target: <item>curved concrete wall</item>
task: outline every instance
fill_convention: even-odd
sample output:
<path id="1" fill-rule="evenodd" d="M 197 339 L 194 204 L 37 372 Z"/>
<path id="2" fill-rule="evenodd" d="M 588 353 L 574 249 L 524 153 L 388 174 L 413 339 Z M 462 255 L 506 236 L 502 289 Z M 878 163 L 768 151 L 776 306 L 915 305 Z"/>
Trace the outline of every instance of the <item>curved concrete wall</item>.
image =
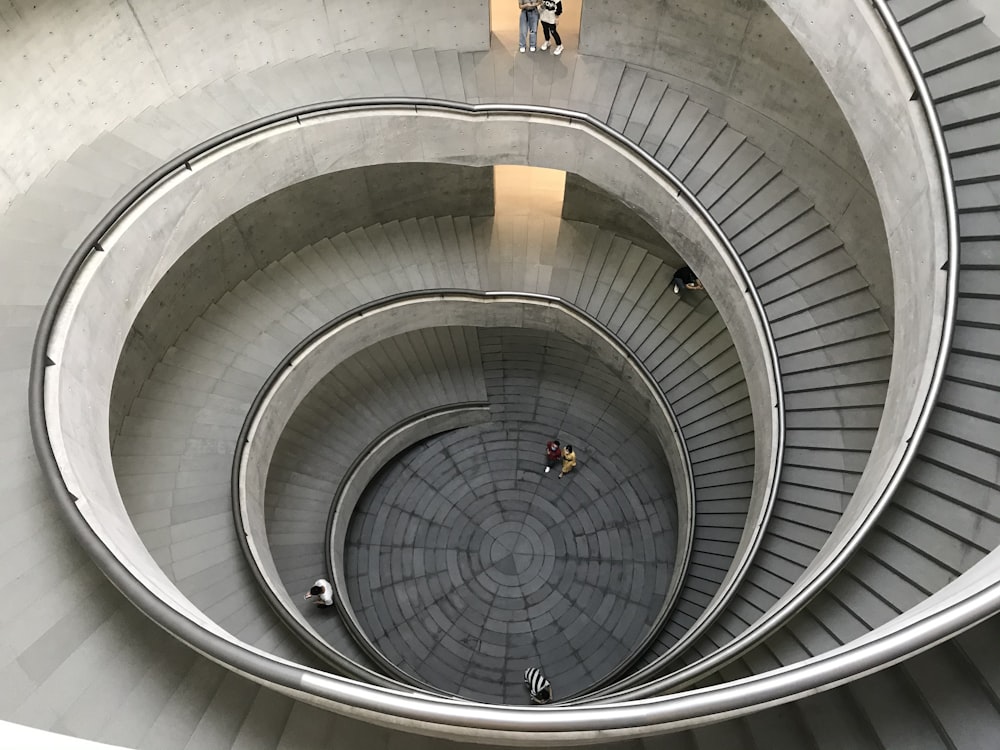
<path id="1" fill-rule="evenodd" d="M 171 598 L 180 612 L 192 610 L 188 602 L 156 570 L 135 533 L 126 523 L 109 456 L 95 455 L 94 445 L 109 445 L 109 398 L 117 359 L 129 328 L 157 282 L 200 236 L 225 217 L 265 195 L 332 168 L 409 160 L 415 151 L 425 159 L 474 164 L 501 161 L 573 168 L 596 184 L 623 197 L 698 264 L 709 287 L 718 290 L 719 305 L 747 371 L 758 375 L 748 383 L 752 401 L 765 407 L 754 411 L 755 433 L 761 446 L 771 445 L 771 396 L 755 317 L 736 279 L 736 270 L 714 245 L 697 218 L 668 197 L 671 187 L 637 160 L 582 126 L 561 118 L 494 115 L 487 117 L 431 112 L 415 116 L 411 108 L 317 116 L 271 127 L 191 162 L 191 170 L 182 167 L 152 192 L 146 204 L 121 218 L 104 240 L 105 251 L 92 254 L 80 280 L 88 282 L 74 293 L 59 327 L 71 325 L 79 330 L 49 352 L 56 364 L 46 381 L 47 394 L 61 393 L 57 408 L 48 408 L 50 433 L 63 436 L 53 445 L 71 492 L 78 497 L 101 497 L 96 524 L 125 558 L 154 568 L 155 588 Z M 757 451 L 758 479 L 766 482 L 767 448 Z M 124 287 L 133 291 L 127 298 L 117 292 Z"/>
<path id="2" fill-rule="evenodd" d="M 576 175 L 569 172 L 566 178 L 562 218 L 594 224 L 638 243 L 674 268 L 685 265 L 683 259 L 666 243 L 657 231 L 616 198 Z"/>
<path id="3" fill-rule="evenodd" d="M 110 0 L 83 0 L 40 4 L 14 0 L 11 14 L 0 14 L 0 71 L 0 99 L 13 102 L 19 116 L 0 121 L 0 207 L 5 207 L 57 162 L 116 125 L 202 84 L 246 71 L 338 51 L 433 47 L 439 49 L 486 50 L 490 41 L 488 0 L 426 0 L 400 5 L 373 3 L 362 7 L 339 0 L 291 0 L 278 7 L 234 5 L 226 0 L 209 0 L 196 6 L 175 1 L 137 0 L 121 5 Z M 678 0 L 639 0 L 626 4 L 604 0 L 588 0 L 583 5 L 580 50 L 669 72 L 666 79 L 746 134 L 799 185 L 841 237 L 891 318 L 891 283 L 884 255 L 884 234 L 864 162 L 834 100 L 794 40 L 760 0 Z"/>
<path id="4" fill-rule="evenodd" d="M 418 216 L 445 215 L 478 217 L 492 214 L 494 205 L 492 168 L 436 163 L 404 163 L 375 165 L 333 172 L 299 182 L 250 204 L 213 227 L 174 265 L 157 285 L 132 328 L 118 365 L 112 402 L 111 423 L 114 436 L 143 382 L 166 350 L 198 315 L 227 291 L 273 261 L 327 237 L 375 223 Z"/>
<path id="5" fill-rule="evenodd" d="M 875 479 L 903 450 L 926 396 L 937 346 L 940 341 L 945 295 L 943 266 L 948 258 L 941 178 L 927 123 L 918 102 L 911 101 L 913 85 L 875 11 L 863 0 L 820 5 L 804 0 L 789 3 L 768 0 L 816 63 L 823 76 L 840 102 L 873 174 L 888 236 L 896 301 L 896 335 L 887 404 L 912 404 L 910 409 L 886 409 L 870 459 L 842 525 L 857 524 L 869 511 L 860 501 L 875 497 Z M 822 568 L 822 557 L 814 565 Z"/>
<path id="6" fill-rule="evenodd" d="M 581 25 L 581 51 L 661 71 L 665 80 L 744 134 L 782 168 L 827 219 L 868 282 L 891 327 L 895 307 L 885 234 L 868 168 L 838 102 L 811 61 L 782 22 L 781 15 L 762 0 L 641 0 L 627 3 L 610 0 L 586 0 Z M 817 22 L 816 32 L 823 35 L 830 27 Z"/>
<path id="7" fill-rule="evenodd" d="M 145 269 L 140 283 L 135 267 L 125 271 L 136 291 L 115 320 L 133 322 L 159 281 L 211 227 L 263 197 L 333 169 L 348 169 L 369 164 L 439 160 L 446 163 L 483 166 L 501 162 L 572 170 L 607 192 L 619 196 L 701 272 L 735 344 L 745 372 L 755 374 L 748 383 L 754 410 L 754 430 L 758 460 L 753 497 L 762 499 L 774 429 L 771 419 L 772 396 L 758 326 L 733 268 L 720 258 L 721 250 L 714 246 L 706 227 L 674 199 L 665 199 L 673 189 L 635 160 L 581 126 L 554 119 L 495 116 L 489 118 L 436 114 L 416 116 L 409 109 L 375 114 L 355 113 L 303 118 L 302 125 L 281 125 L 243 141 L 241 158 L 230 161 L 210 155 L 194 162 L 196 179 L 183 169 L 177 176 L 177 187 L 165 200 L 172 208 L 142 217 L 159 258 L 154 270 Z M 116 337 L 107 362 L 117 362 L 125 341 Z M 163 224 L 170 211 L 185 216 L 184 225 Z M 103 375 L 93 386 L 104 388 Z"/>
<path id="8" fill-rule="evenodd" d="M 11 0 L 0 13 L 0 71 L 0 101 L 16 102 L 17 116 L 0 119 L 0 207 L 5 207 L 57 161 L 122 121 L 211 80 L 221 79 L 244 71 L 329 52 L 401 47 L 476 50 L 489 47 L 489 0 L 429 0 L 425 2 L 360 4 L 338 1 L 290 0 L 277 4 L 209 0 L 192 4 L 177 0 L 131 0 L 125 4 L 111 0 L 74 0 L 41 3 Z"/>
<path id="9" fill-rule="evenodd" d="M 241 458 L 239 487 L 240 504 L 246 531 L 256 561 L 286 608 L 295 608 L 287 591 L 282 591 L 266 537 L 267 486 L 275 451 L 290 420 L 321 380 L 348 359 L 373 344 L 401 334 L 434 327 L 511 328 L 556 332 L 588 351 L 612 373 L 633 398 L 642 421 L 659 442 L 674 484 L 672 495 L 678 504 L 674 513 L 667 511 L 665 517 L 676 519 L 672 530 L 677 536 L 677 556 L 659 620 L 664 617 L 683 580 L 694 519 L 693 500 L 688 491 L 689 461 L 679 437 L 679 429 L 665 409 L 657 384 L 591 322 L 553 300 L 535 299 L 528 295 L 470 296 L 458 294 L 451 296 L 432 295 L 396 301 L 344 321 L 302 352 L 272 385 L 254 417 Z M 336 529 L 333 547 L 342 555 L 347 522 Z M 346 591 L 342 568 L 336 564 L 336 553 L 332 568 L 339 591 Z M 364 632 L 352 612 L 348 612 L 356 631 Z"/>

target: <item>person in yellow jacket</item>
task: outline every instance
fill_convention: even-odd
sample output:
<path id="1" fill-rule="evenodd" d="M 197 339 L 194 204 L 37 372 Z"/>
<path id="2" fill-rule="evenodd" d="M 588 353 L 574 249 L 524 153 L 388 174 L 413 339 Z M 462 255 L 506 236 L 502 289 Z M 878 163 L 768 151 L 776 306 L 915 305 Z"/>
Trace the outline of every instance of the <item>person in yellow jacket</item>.
<path id="1" fill-rule="evenodd" d="M 568 444 L 563 448 L 562 459 L 562 470 L 558 477 L 561 478 L 572 470 L 577 464 L 576 456 L 572 445 Z"/>

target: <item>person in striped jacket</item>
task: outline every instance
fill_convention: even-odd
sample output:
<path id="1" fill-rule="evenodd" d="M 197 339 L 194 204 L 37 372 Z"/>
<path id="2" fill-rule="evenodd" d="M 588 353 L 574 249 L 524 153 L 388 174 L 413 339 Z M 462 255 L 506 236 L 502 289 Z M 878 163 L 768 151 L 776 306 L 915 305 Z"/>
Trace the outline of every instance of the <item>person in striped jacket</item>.
<path id="1" fill-rule="evenodd" d="M 524 677 L 524 681 L 529 693 L 532 703 L 537 704 L 545 704 L 550 703 L 553 697 L 550 682 L 546 679 L 541 671 L 538 667 L 531 667 L 525 670 Z"/>

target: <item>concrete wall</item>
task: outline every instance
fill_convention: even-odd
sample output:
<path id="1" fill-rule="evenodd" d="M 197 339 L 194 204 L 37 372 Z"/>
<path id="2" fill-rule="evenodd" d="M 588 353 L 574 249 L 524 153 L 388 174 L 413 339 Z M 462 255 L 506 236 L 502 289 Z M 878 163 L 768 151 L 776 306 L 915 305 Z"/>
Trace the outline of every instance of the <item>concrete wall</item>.
<path id="1" fill-rule="evenodd" d="M 621 60 L 665 73 L 664 79 L 743 133 L 794 180 L 830 224 L 872 288 L 891 329 L 894 307 L 892 281 L 884 228 L 867 165 L 839 105 L 816 68 L 792 34 L 763 0 L 587 0 L 583 5 L 580 51 Z"/>
<path id="2" fill-rule="evenodd" d="M 54 366 L 47 373 L 54 385 L 46 392 L 62 394 L 57 403 L 48 403 L 54 444 L 72 492 L 99 502 L 115 530 L 122 527 L 110 519 L 122 509 L 109 453 L 94 450 L 94 446 L 110 446 L 110 394 L 128 331 L 161 278 L 210 228 L 263 197 L 337 167 L 354 168 L 369 164 L 407 162 L 416 150 L 427 160 L 486 166 L 500 160 L 550 168 L 558 165 L 575 171 L 636 207 L 638 213 L 698 265 L 732 337 L 748 376 L 757 445 L 755 478 L 765 478 L 775 431 L 770 408 L 775 398 L 760 342 L 763 323 L 740 290 L 735 269 L 688 210 L 670 198 L 669 186 L 638 161 L 614 149 L 581 127 L 559 118 L 511 116 L 417 116 L 410 108 L 316 118 L 270 130 L 231 145 L 226 151 L 192 161 L 192 171 L 182 169 L 105 239 L 105 252 L 92 254 L 86 284 L 78 287 L 58 328 L 67 335 L 63 344 L 53 344 Z M 121 544 L 131 550 L 142 543 L 131 534 Z M 128 297 L 119 293 L 123 287 L 133 291 Z M 762 497 L 762 488 L 755 487 L 754 496 Z"/>
<path id="3" fill-rule="evenodd" d="M 816 63 L 826 81 L 842 102 L 846 117 L 871 168 L 887 232 L 896 301 L 896 325 L 892 368 L 884 415 L 870 459 L 842 524 L 854 522 L 868 513 L 864 501 L 877 497 L 875 478 L 904 450 L 917 414 L 924 404 L 943 318 L 946 242 L 942 187 L 934 149 L 920 102 L 911 100 L 913 84 L 876 11 L 864 0 L 818 5 L 809 0 L 782 1 L 768 0 Z M 907 409 L 889 408 L 896 403 L 912 405 Z"/>
<path id="4" fill-rule="evenodd" d="M 235 213 L 206 233 L 166 274 L 154 290 L 131 331 L 119 364 L 112 403 L 111 432 L 114 436 L 142 384 L 165 351 L 208 305 L 241 281 L 272 262 L 327 237 L 375 223 L 430 215 L 487 216 L 493 213 L 493 169 L 444 164 L 404 163 L 369 166 L 330 173 L 300 182 L 265 197 Z"/>
<path id="5" fill-rule="evenodd" d="M 684 265 L 679 255 L 650 225 L 629 207 L 585 179 L 571 173 L 566 176 L 562 218 L 594 224 L 631 240 L 651 252 L 673 268 Z"/>
<path id="6" fill-rule="evenodd" d="M 202 236 L 221 221 L 264 196 L 333 169 L 411 161 L 418 152 L 423 160 L 485 166 L 501 161 L 572 170 L 633 205 L 643 217 L 700 268 L 732 336 L 748 377 L 760 462 L 774 438 L 770 405 L 775 397 L 761 346 L 763 321 L 741 292 L 736 268 L 688 209 L 670 198 L 669 185 L 639 162 L 577 124 L 558 117 L 417 115 L 411 107 L 306 119 L 249 136 L 178 171 L 105 238 L 104 252 L 93 253 L 59 320 L 49 352 L 55 364 L 45 369 L 46 420 L 53 447 L 69 492 L 81 499 L 77 505 L 121 562 L 189 620 L 225 638 L 225 634 L 187 602 L 149 555 L 127 517 L 115 479 L 110 453 L 109 402 L 116 366 L 129 329 L 162 275 Z M 308 691 L 328 697 L 314 702 L 372 722 L 392 722 L 391 716 L 337 703 L 341 682 L 310 672 Z M 254 660 L 234 651 L 240 662 L 236 667 L 255 679 L 277 683 L 294 696 L 292 675 L 275 661 Z M 403 697 L 395 696 L 393 706 L 407 703 Z"/>
<path id="7" fill-rule="evenodd" d="M 0 10 L 0 101 L 12 103 L 16 116 L 0 119 L 0 211 L 56 163 L 116 125 L 204 83 L 247 71 L 331 52 L 399 47 L 480 50 L 490 47 L 488 0 L 419 0 L 402 4 L 370 3 L 361 6 L 341 0 L 292 0 L 276 5 L 256 0 L 236 5 L 227 0 L 186 3 L 179 0 L 9 0 Z M 581 50 L 654 68 L 669 74 L 670 82 L 721 115 L 769 154 L 801 187 L 842 238 L 891 318 L 891 286 L 883 259 L 883 232 L 866 170 L 838 108 L 794 40 L 760 0 L 633 0 L 626 4 L 609 0 L 588 0 L 583 5 Z"/>
<path id="8" fill-rule="evenodd" d="M 286 0 L 282 2 L 215 0 L 127 0 L 5 0 L 0 8 L 0 95 L 5 113 L 0 122 L 0 210 L 51 166 L 100 134 L 143 110 L 174 98 L 203 83 L 251 70 L 313 55 L 365 49 L 423 48 L 477 50 L 489 48 L 489 0 L 409 0 L 405 2 L 350 3 L 345 0 Z M 7 116 L 12 106 L 17 116 Z"/>

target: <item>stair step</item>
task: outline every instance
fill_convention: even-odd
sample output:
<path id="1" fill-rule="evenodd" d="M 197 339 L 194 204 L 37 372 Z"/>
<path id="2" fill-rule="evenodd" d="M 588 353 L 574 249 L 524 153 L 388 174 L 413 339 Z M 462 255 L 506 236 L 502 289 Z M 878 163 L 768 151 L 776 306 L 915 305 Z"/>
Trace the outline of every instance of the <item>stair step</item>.
<path id="1" fill-rule="evenodd" d="M 983 24 L 977 24 L 957 32 L 919 50 L 914 54 L 926 78 L 933 75 L 1000 50 L 1000 39 Z"/>
<path id="2" fill-rule="evenodd" d="M 379 82 L 379 86 L 376 90 L 387 96 L 405 96 L 407 91 L 396 68 L 395 61 L 391 52 L 385 49 L 368 51 L 368 58 Z"/>
<path id="3" fill-rule="evenodd" d="M 1000 180 L 1000 144 L 996 144 L 993 149 L 969 156 L 952 158 L 952 166 L 956 185 L 961 185 L 987 181 Z"/>
<path id="4" fill-rule="evenodd" d="M 952 0 L 906 22 L 901 25 L 907 40 L 913 50 L 918 50 L 956 31 L 981 23 L 984 15 L 963 0 Z"/>
<path id="5" fill-rule="evenodd" d="M 724 120 L 709 113 L 705 115 L 698 127 L 673 161 L 671 169 L 677 177 L 686 183 L 689 176 L 716 141 L 728 127 Z"/>
<path id="6" fill-rule="evenodd" d="M 573 110 L 587 112 L 600 121 L 607 121 L 612 110 L 613 104 L 626 66 L 621 62 L 586 56 L 578 56 L 574 64 L 572 85 L 569 94 L 568 105 Z"/>
<path id="7" fill-rule="evenodd" d="M 436 50 L 429 48 L 411 50 L 413 71 L 405 73 L 410 79 L 414 74 L 418 77 L 412 81 L 411 87 L 416 90 L 423 90 L 423 95 L 429 98 L 443 100 L 448 98 L 443 79 L 443 75 L 439 66 Z M 404 64 L 408 67 L 410 63 L 407 60 Z"/>
<path id="8" fill-rule="evenodd" d="M 950 2 L 950 0 L 889 0 L 889 6 L 894 16 L 899 23 L 903 24 L 913 20 Z"/>
<path id="9" fill-rule="evenodd" d="M 681 151 L 685 147 L 708 113 L 708 108 L 687 99 L 654 155 L 658 162 L 672 169 L 673 163 Z"/>
<path id="10" fill-rule="evenodd" d="M 993 211 L 985 212 L 963 213 L 959 215 L 959 221 L 960 233 L 963 239 L 996 240 L 1000 240 L 1000 213 Z"/>
<path id="11" fill-rule="evenodd" d="M 928 77 L 927 82 L 932 96 L 937 104 L 946 103 L 965 96 L 982 91 L 988 91 L 1000 85 L 1000 76 L 997 72 L 1000 64 L 1000 50 L 968 61 Z"/>
<path id="12" fill-rule="evenodd" d="M 623 131 L 625 136 L 635 143 L 641 143 L 654 114 L 659 106 L 667 87 L 666 82 L 645 75 L 630 112 L 625 119 L 627 123 Z M 616 96 L 615 104 L 619 103 Z"/>
<path id="13" fill-rule="evenodd" d="M 689 172 L 685 180 L 685 185 L 694 193 L 700 193 L 705 186 L 734 154 L 745 141 L 745 136 L 727 127 L 723 131 Z"/>
<path id="14" fill-rule="evenodd" d="M 702 189 L 698 191 L 697 196 L 705 206 L 711 207 L 724 193 L 759 162 L 763 160 L 763 152 L 744 140 L 716 172 L 714 177 Z"/>
<path id="15" fill-rule="evenodd" d="M 1000 211 L 1000 180 L 979 183 L 961 186 L 956 189 L 956 200 L 960 211 Z"/>

